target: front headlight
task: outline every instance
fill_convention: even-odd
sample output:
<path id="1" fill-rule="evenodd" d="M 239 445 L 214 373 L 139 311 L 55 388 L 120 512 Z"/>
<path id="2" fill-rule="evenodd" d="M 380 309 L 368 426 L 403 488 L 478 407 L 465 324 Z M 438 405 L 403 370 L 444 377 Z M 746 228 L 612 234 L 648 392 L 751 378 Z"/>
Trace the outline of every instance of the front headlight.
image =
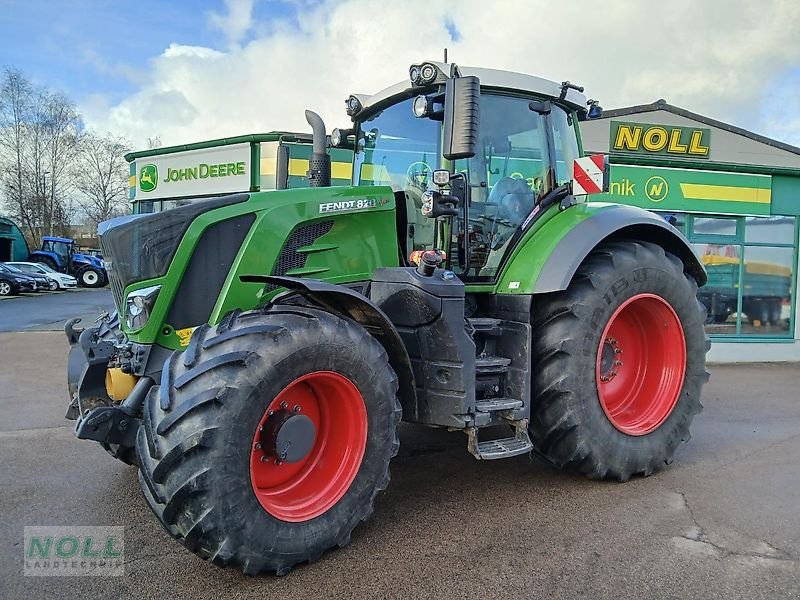
<path id="1" fill-rule="evenodd" d="M 157 285 L 133 291 L 126 297 L 126 322 L 130 330 L 138 330 L 144 327 L 147 323 L 161 286 Z"/>
<path id="2" fill-rule="evenodd" d="M 14 280 L 17 283 L 24 283 L 28 281 L 28 279 L 15 277 Z"/>

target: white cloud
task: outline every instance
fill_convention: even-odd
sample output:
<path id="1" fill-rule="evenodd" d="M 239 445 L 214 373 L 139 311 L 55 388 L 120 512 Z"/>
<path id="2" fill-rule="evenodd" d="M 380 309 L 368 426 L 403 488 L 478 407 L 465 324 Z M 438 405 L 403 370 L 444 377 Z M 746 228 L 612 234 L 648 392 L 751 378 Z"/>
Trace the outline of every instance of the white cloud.
<path id="1" fill-rule="evenodd" d="M 252 20 L 253 0 L 224 0 L 227 10 L 227 14 L 222 14 L 214 12 L 209 13 L 209 19 L 212 26 L 222 31 L 226 36 L 230 45 L 237 45 L 246 34 L 252 25 Z"/>
<path id="2" fill-rule="evenodd" d="M 88 121 L 99 129 L 123 133 L 138 145 L 158 134 L 166 145 L 275 129 L 307 131 L 302 109 L 310 108 L 321 113 L 329 129 L 347 123 L 342 101 L 351 92 L 371 93 L 407 77 L 407 65 L 428 58 L 441 59 L 443 46 L 449 47 L 449 59 L 458 63 L 527 72 L 560 81 L 566 79 L 585 85 L 587 93 L 608 108 L 667 99 L 670 103 L 798 144 L 796 124 L 781 130 L 783 108 L 776 102 L 762 104 L 763 95 L 781 81 L 788 97 L 800 97 L 800 78 L 784 81 L 784 74 L 800 67 L 800 13 L 792 1 L 751 2 L 746 0 L 673 0 L 669 2 L 612 0 L 597 3 L 496 0 L 489 11 L 485 0 L 408 0 L 402 3 L 359 0 L 300 4 L 299 28 L 279 19 L 253 27 L 251 2 L 229 0 L 227 14 L 210 18 L 228 33 L 230 45 L 226 50 L 173 45 L 151 61 L 145 81 L 132 96 L 109 108 L 98 102 L 82 107 Z M 461 35 L 456 43 L 450 39 L 446 24 L 450 21 Z M 239 43 L 249 31 L 248 42 Z"/>

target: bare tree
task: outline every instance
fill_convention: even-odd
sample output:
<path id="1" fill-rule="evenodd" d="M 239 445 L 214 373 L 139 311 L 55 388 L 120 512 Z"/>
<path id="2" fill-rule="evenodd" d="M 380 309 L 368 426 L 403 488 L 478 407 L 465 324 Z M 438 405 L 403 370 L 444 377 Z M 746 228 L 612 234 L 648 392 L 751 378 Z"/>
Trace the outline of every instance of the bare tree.
<path id="1" fill-rule="evenodd" d="M 71 165 L 75 160 L 82 129 L 80 118 L 73 103 L 61 94 L 31 84 L 19 70 L 6 68 L 0 86 L 0 185 L 5 195 L 9 213 L 20 222 L 34 245 L 38 245 L 42 235 L 64 229 L 68 224 L 70 216 L 65 203 L 66 195 L 70 193 L 70 181 Z"/>
<path id="2" fill-rule="evenodd" d="M 76 200 L 91 221 L 96 224 L 115 216 L 126 213 L 129 209 L 127 198 L 128 190 L 129 168 L 124 156 L 130 149 L 130 145 L 125 139 L 108 134 L 101 136 L 93 132 L 86 132 L 81 142 L 74 177 L 75 187 L 79 194 Z"/>

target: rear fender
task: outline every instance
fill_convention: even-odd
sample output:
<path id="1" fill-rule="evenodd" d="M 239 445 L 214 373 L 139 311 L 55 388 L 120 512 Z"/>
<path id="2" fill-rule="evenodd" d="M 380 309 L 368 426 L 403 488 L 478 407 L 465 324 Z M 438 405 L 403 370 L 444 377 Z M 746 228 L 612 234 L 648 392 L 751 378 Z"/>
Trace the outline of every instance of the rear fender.
<path id="1" fill-rule="evenodd" d="M 707 282 L 706 270 L 683 234 L 658 215 L 636 207 L 611 204 L 593 203 L 576 205 L 565 210 L 548 221 L 537 231 L 525 240 L 515 252 L 500 279 L 498 292 L 514 294 L 542 294 L 566 289 L 578 268 L 592 250 L 605 241 L 613 239 L 633 239 L 655 243 L 681 259 L 684 264 L 684 270 L 694 278 L 700 287 Z"/>
<path id="2" fill-rule="evenodd" d="M 313 305 L 340 316 L 354 320 L 363 326 L 384 348 L 388 355 L 390 364 L 397 375 L 399 383 L 399 395 L 404 414 L 409 415 L 417 415 L 417 403 L 415 382 L 410 359 L 399 334 L 384 312 L 366 297 L 347 287 L 326 283 L 318 280 L 279 276 L 244 275 L 239 277 L 242 282 L 271 284 L 286 288 L 292 292 L 298 294 Z M 281 300 L 289 299 L 286 294 L 280 294 L 272 300 L 272 304 L 282 304 Z"/>

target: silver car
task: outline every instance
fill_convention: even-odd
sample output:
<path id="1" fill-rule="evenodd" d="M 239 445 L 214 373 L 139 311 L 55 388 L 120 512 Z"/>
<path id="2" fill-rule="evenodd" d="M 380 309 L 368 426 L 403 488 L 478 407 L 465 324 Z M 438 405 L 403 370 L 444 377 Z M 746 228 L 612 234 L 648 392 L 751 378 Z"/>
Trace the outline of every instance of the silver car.
<path id="1" fill-rule="evenodd" d="M 36 275 L 42 275 L 46 277 L 50 280 L 50 290 L 73 288 L 77 287 L 77 279 L 68 274 L 57 272 L 47 265 L 42 263 L 26 262 L 10 262 L 6 263 L 23 271 L 27 274 Z"/>

